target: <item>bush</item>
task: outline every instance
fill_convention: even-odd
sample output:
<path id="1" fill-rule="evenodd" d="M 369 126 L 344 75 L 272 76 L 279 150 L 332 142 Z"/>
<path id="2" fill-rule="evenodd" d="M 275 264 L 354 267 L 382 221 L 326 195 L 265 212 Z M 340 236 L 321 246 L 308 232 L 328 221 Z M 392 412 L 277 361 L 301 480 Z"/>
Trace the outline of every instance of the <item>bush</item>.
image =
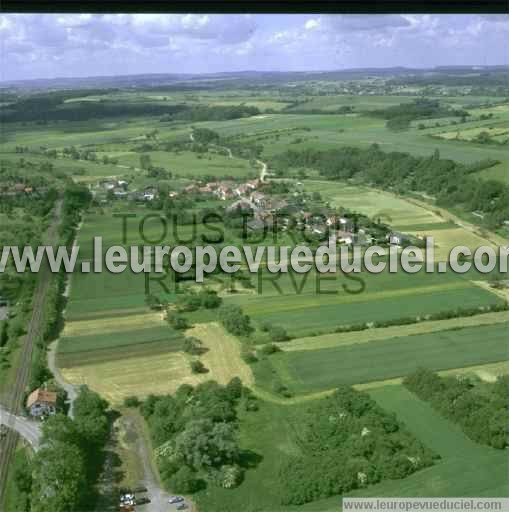
<path id="1" fill-rule="evenodd" d="M 194 355 L 200 355 L 205 351 L 203 347 L 202 343 L 198 338 L 194 337 L 184 337 L 183 344 L 183 348 L 184 352 Z"/>
<path id="2" fill-rule="evenodd" d="M 231 489 L 237 487 L 241 483 L 243 476 L 243 471 L 238 465 L 234 464 L 235 465 L 224 465 L 219 468 L 219 470 L 214 470 L 209 473 L 209 480 L 213 482 L 216 486 L 222 487 L 226 489 Z"/>
<path id="3" fill-rule="evenodd" d="M 212 309 L 216 308 L 220 306 L 222 302 L 222 300 L 215 291 L 211 290 L 204 290 L 200 292 L 201 305 L 207 309 Z"/>
<path id="4" fill-rule="evenodd" d="M 251 364 L 257 362 L 258 360 L 256 356 L 253 351 L 245 348 L 243 348 L 241 352 L 241 357 L 246 364 Z"/>
<path id="5" fill-rule="evenodd" d="M 219 311 L 219 319 L 228 332 L 237 336 L 249 335 L 253 329 L 248 315 L 245 315 L 240 307 L 235 305 L 222 305 Z"/>
<path id="6" fill-rule="evenodd" d="M 197 293 L 191 292 L 185 292 L 187 293 L 177 295 L 176 304 L 179 311 L 190 312 L 195 311 L 199 309 L 201 305 L 201 300 Z"/>
<path id="7" fill-rule="evenodd" d="M 269 330 L 269 334 L 270 334 L 272 340 L 276 342 L 281 342 L 288 341 L 290 338 L 286 331 L 283 327 L 279 326 L 271 326 Z"/>
<path id="8" fill-rule="evenodd" d="M 188 466 L 184 465 L 169 479 L 169 487 L 171 487 L 172 491 L 176 493 L 186 494 L 190 494 L 196 492 L 200 488 L 199 481 L 195 472 L 191 470 Z"/>
<path id="9" fill-rule="evenodd" d="M 168 313 L 168 315 L 167 320 L 170 326 L 177 330 L 184 330 L 190 327 L 189 323 L 186 318 L 176 313 Z"/>
<path id="10" fill-rule="evenodd" d="M 281 351 L 281 350 L 277 345 L 273 344 L 267 344 L 263 346 L 260 349 L 262 353 L 266 355 L 270 355 Z"/>
<path id="11" fill-rule="evenodd" d="M 195 361 L 191 361 L 190 365 L 192 373 L 197 374 L 207 373 L 209 371 L 208 370 L 201 361 L 197 360 L 193 360 Z"/>
<path id="12" fill-rule="evenodd" d="M 137 396 L 129 396 L 124 399 L 124 406 L 127 407 L 132 408 L 136 408 L 140 406 L 142 404 L 141 403 Z"/>

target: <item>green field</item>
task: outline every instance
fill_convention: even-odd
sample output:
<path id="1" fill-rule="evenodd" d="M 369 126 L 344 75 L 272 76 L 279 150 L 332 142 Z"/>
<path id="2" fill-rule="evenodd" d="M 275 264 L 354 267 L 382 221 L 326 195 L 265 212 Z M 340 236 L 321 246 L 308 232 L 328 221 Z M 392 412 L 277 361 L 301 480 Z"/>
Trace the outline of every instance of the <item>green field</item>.
<path id="1" fill-rule="evenodd" d="M 404 376 L 421 366 L 437 370 L 456 368 L 507 360 L 509 351 L 507 335 L 508 323 L 443 331 L 342 346 L 312 351 L 295 351 L 278 353 L 254 366 L 255 375 L 259 386 L 268 385 L 273 377 L 272 372 L 295 393 L 307 393 L 331 389 L 342 384 L 348 385 L 378 381 Z M 355 332 L 351 339 L 355 341 Z"/>
<path id="2" fill-rule="evenodd" d="M 417 472 L 403 480 L 386 481 L 348 495 L 362 497 L 430 497 L 483 496 L 487 497 L 508 496 L 509 486 L 506 478 L 509 461 L 506 453 L 475 444 L 464 435 L 459 428 L 441 417 L 427 404 L 419 400 L 402 386 L 383 386 L 369 392 L 384 410 L 395 412 L 408 429 L 427 446 L 440 455 L 441 459 L 434 466 Z M 305 410 L 305 405 L 277 405 L 262 401 L 258 413 L 241 413 L 241 428 L 239 433 L 241 446 L 253 466 L 246 473 L 244 483 L 237 489 L 227 490 L 211 487 L 196 496 L 196 502 L 201 509 L 213 512 L 235 512 L 240 509 L 246 512 L 335 512 L 342 509 L 340 496 L 295 507 L 284 507 L 279 504 L 277 473 L 278 467 L 287 456 L 299 453 L 298 438 L 300 419 Z"/>
<path id="3" fill-rule="evenodd" d="M 339 274 L 321 275 L 314 271 L 301 275 L 291 272 L 274 276 L 264 271 L 252 279 L 258 292 L 254 294 L 239 294 L 225 298 L 226 302 L 240 305 L 257 323 L 269 322 L 285 327 L 292 335 L 300 337 L 319 332 L 329 332 L 342 325 L 381 321 L 420 316 L 461 307 L 474 307 L 501 302 L 499 298 L 490 292 L 476 286 L 462 276 L 450 272 L 445 274 L 419 272 L 408 276 L 405 272 L 372 274 L 365 272 L 347 275 Z M 280 287 L 281 295 L 276 287 Z"/>
<path id="4" fill-rule="evenodd" d="M 500 164 L 492 169 L 509 174 L 509 148 L 505 146 L 484 145 L 470 142 L 466 143 L 426 136 L 434 135 L 437 130 L 444 130 L 444 128 L 430 128 L 426 130 L 411 129 L 404 132 L 394 132 L 387 129 L 384 120 L 358 115 L 338 115 L 269 114 L 250 118 L 231 121 L 227 123 L 211 122 L 200 123 L 199 125 L 213 129 L 225 136 L 234 136 L 242 133 L 242 140 L 255 140 L 259 137 L 263 137 L 264 155 L 268 158 L 287 149 L 300 149 L 304 148 L 325 149 L 344 145 L 366 147 L 376 142 L 385 151 L 400 151 L 422 156 L 431 155 L 437 148 L 443 158 L 450 158 L 460 162 L 471 163 L 488 158 L 500 160 Z M 298 144 L 291 144 L 297 136 L 304 140 Z M 309 132 L 301 129 L 305 127 L 310 128 Z M 300 130 L 288 132 L 289 129 L 300 129 Z"/>

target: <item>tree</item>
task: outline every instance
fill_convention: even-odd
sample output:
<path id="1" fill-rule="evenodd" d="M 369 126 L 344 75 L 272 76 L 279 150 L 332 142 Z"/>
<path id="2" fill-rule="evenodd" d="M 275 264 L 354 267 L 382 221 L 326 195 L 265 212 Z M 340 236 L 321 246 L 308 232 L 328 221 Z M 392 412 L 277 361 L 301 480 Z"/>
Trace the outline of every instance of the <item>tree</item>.
<path id="1" fill-rule="evenodd" d="M 191 469 L 187 466 L 184 465 L 170 478 L 169 482 L 169 486 L 175 493 L 190 494 L 195 492 L 200 488 L 196 473 Z"/>
<path id="2" fill-rule="evenodd" d="M 223 305 L 219 311 L 219 319 L 227 331 L 237 336 L 248 335 L 252 332 L 253 328 L 252 328 L 249 316 L 245 315 L 240 307 L 235 305 Z"/>
<path id="3" fill-rule="evenodd" d="M 7 344 L 9 336 L 8 335 L 8 322 L 3 320 L 0 333 L 0 347 L 3 347 Z"/>
<path id="4" fill-rule="evenodd" d="M 190 365 L 192 372 L 193 373 L 198 374 L 202 373 L 206 373 L 209 371 L 208 370 L 202 362 L 198 360 L 195 360 L 191 361 Z"/>
<path id="5" fill-rule="evenodd" d="M 42 436 L 41 443 L 44 444 L 49 445 L 56 442 L 59 442 L 71 445 L 79 446 L 81 442 L 80 434 L 75 422 L 67 416 L 63 414 L 58 414 L 49 417 L 43 424 L 42 429 Z"/>
<path id="6" fill-rule="evenodd" d="M 213 290 L 209 290 L 205 289 L 205 290 L 200 291 L 199 295 L 201 300 L 201 304 L 204 308 L 208 309 L 212 309 L 216 308 L 220 306 L 222 302 L 222 298 L 218 296 L 217 292 Z"/>
<path id="7" fill-rule="evenodd" d="M 276 342 L 281 342 L 288 341 L 290 338 L 287 332 L 283 327 L 279 326 L 271 326 L 269 330 L 269 334 L 270 334 L 272 340 Z"/>
<path id="8" fill-rule="evenodd" d="M 233 426 L 227 423 L 213 423 L 210 419 L 192 421 L 187 424 L 185 430 L 176 437 L 175 444 L 176 452 L 192 469 L 201 470 L 213 467 L 219 467 L 225 464 L 230 464 L 234 462 L 238 459 L 239 451 L 235 436 L 235 431 Z"/>
<path id="9" fill-rule="evenodd" d="M 190 336 L 191 337 L 184 337 L 183 344 L 183 348 L 184 352 L 194 355 L 198 355 L 203 354 L 204 350 L 202 342 L 198 338 Z"/>
<path id="10" fill-rule="evenodd" d="M 75 510 L 80 510 L 80 506 L 84 492 L 87 488 L 85 466 L 82 452 L 75 446 L 58 441 L 40 449 L 34 457 L 33 466 L 32 503 L 32 512 L 67 512 Z"/>
<path id="11" fill-rule="evenodd" d="M 226 391 L 228 396 L 231 401 L 241 398 L 243 391 L 243 387 L 241 379 L 239 377 L 235 377 L 230 380 L 226 386 Z"/>
<path id="12" fill-rule="evenodd" d="M 188 328 L 189 328 L 189 323 L 186 318 L 176 313 L 170 312 L 167 316 L 167 320 L 170 326 L 177 330 L 184 330 Z"/>
<path id="13" fill-rule="evenodd" d="M 74 403 L 74 411 L 77 428 L 80 434 L 83 448 L 86 453 L 93 453 L 105 443 L 108 437 L 109 431 L 108 419 L 106 413 L 109 404 L 96 393 L 83 386 L 78 397 Z"/>

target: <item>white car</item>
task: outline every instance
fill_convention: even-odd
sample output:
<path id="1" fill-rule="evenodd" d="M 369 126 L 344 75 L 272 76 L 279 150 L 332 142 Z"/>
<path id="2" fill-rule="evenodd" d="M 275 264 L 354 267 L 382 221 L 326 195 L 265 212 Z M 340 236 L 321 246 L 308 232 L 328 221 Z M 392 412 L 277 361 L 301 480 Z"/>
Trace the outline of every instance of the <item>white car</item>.
<path id="1" fill-rule="evenodd" d="M 184 498 L 180 496 L 171 496 L 169 499 L 169 503 L 171 504 L 182 503 L 184 500 Z"/>

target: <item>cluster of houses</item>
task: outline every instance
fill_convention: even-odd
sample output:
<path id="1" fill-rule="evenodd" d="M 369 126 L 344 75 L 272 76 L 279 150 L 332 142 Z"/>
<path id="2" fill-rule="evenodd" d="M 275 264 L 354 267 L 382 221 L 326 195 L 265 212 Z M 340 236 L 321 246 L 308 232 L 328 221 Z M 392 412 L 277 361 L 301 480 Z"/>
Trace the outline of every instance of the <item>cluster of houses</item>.
<path id="1" fill-rule="evenodd" d="M 409 245 L 414 240 L 411 236 L 381 228 L 375 229 L 363 225 L 362 220 L 358 225 L 352 216 L 338 214 L 335 210 L 327 207 L 307 208 L 303 202 L 296 201 L 293 197 L 278 196 L 263 193 L 262 180 L 255 179 L 239 183 L 232 180 L 223 180 L 204 183 L 197 182 L 189 185 L 180 192 L 172 191 L 168 193 L 169 197 L 175 197 L 181 194 L 197 195 L 207 198 L 230 202 L 225 210 L 227 214 L 250 213 L 250 219 L 246 225 L 248 230 L 254 232 L 275 228 L 285 232 L 291 225 L 321 239 L 328 238 L 324 243 L 366 246 L 383 243 L 400 246 Z M 157 187 L 149 186 L 139 191 L 128 192 L 128 182 L 124 180 L 102 180 L 96 187 L 96 195 L 98 190 L 120 199 L 124 198 L 137 201 L 151 201 L 158 197 Z"/>
<path id="2" fill-rule="evenodd" d="M 101 180 L 94 189 L 91 190 L 93 197 L 97 200 L 104 203 L 108 202 L 108 197 L 112 197 L 116 199 L 126 199 L 136 201 L 152 201 L 158 196 L 157 188 L 153 186 L 149 186 L 140 191 L 129 191 L 128 189 L 129 183 L 125 180 L 108 179 L 106 180 Z"/>
<path id="3" fill-rule="evenodd" d="M 233 181 L 227 180 L 206 183 L 205 185 L 191 184 L 184 189 L 184 192 L 189 193 L 195 193 L 203 195 L 209 195 L 223 201 L 229 200 L 246 196 L 250 194 L 260 186 L 261 182 L 259 179 L 255 179 L 242 183 L 238 183 Z"/>
<path id="4" fill-rule="evenodd" d="M 34 187 L 20 182 L 21 183 L 5 184 L 0 184 L 0 196 L 5 197 L 11 197 L 21 195 L 32 195 L 35 191 Z M 46 189 L 43 190 L 38 188 L 37 192 L 44 192 Z"/>

